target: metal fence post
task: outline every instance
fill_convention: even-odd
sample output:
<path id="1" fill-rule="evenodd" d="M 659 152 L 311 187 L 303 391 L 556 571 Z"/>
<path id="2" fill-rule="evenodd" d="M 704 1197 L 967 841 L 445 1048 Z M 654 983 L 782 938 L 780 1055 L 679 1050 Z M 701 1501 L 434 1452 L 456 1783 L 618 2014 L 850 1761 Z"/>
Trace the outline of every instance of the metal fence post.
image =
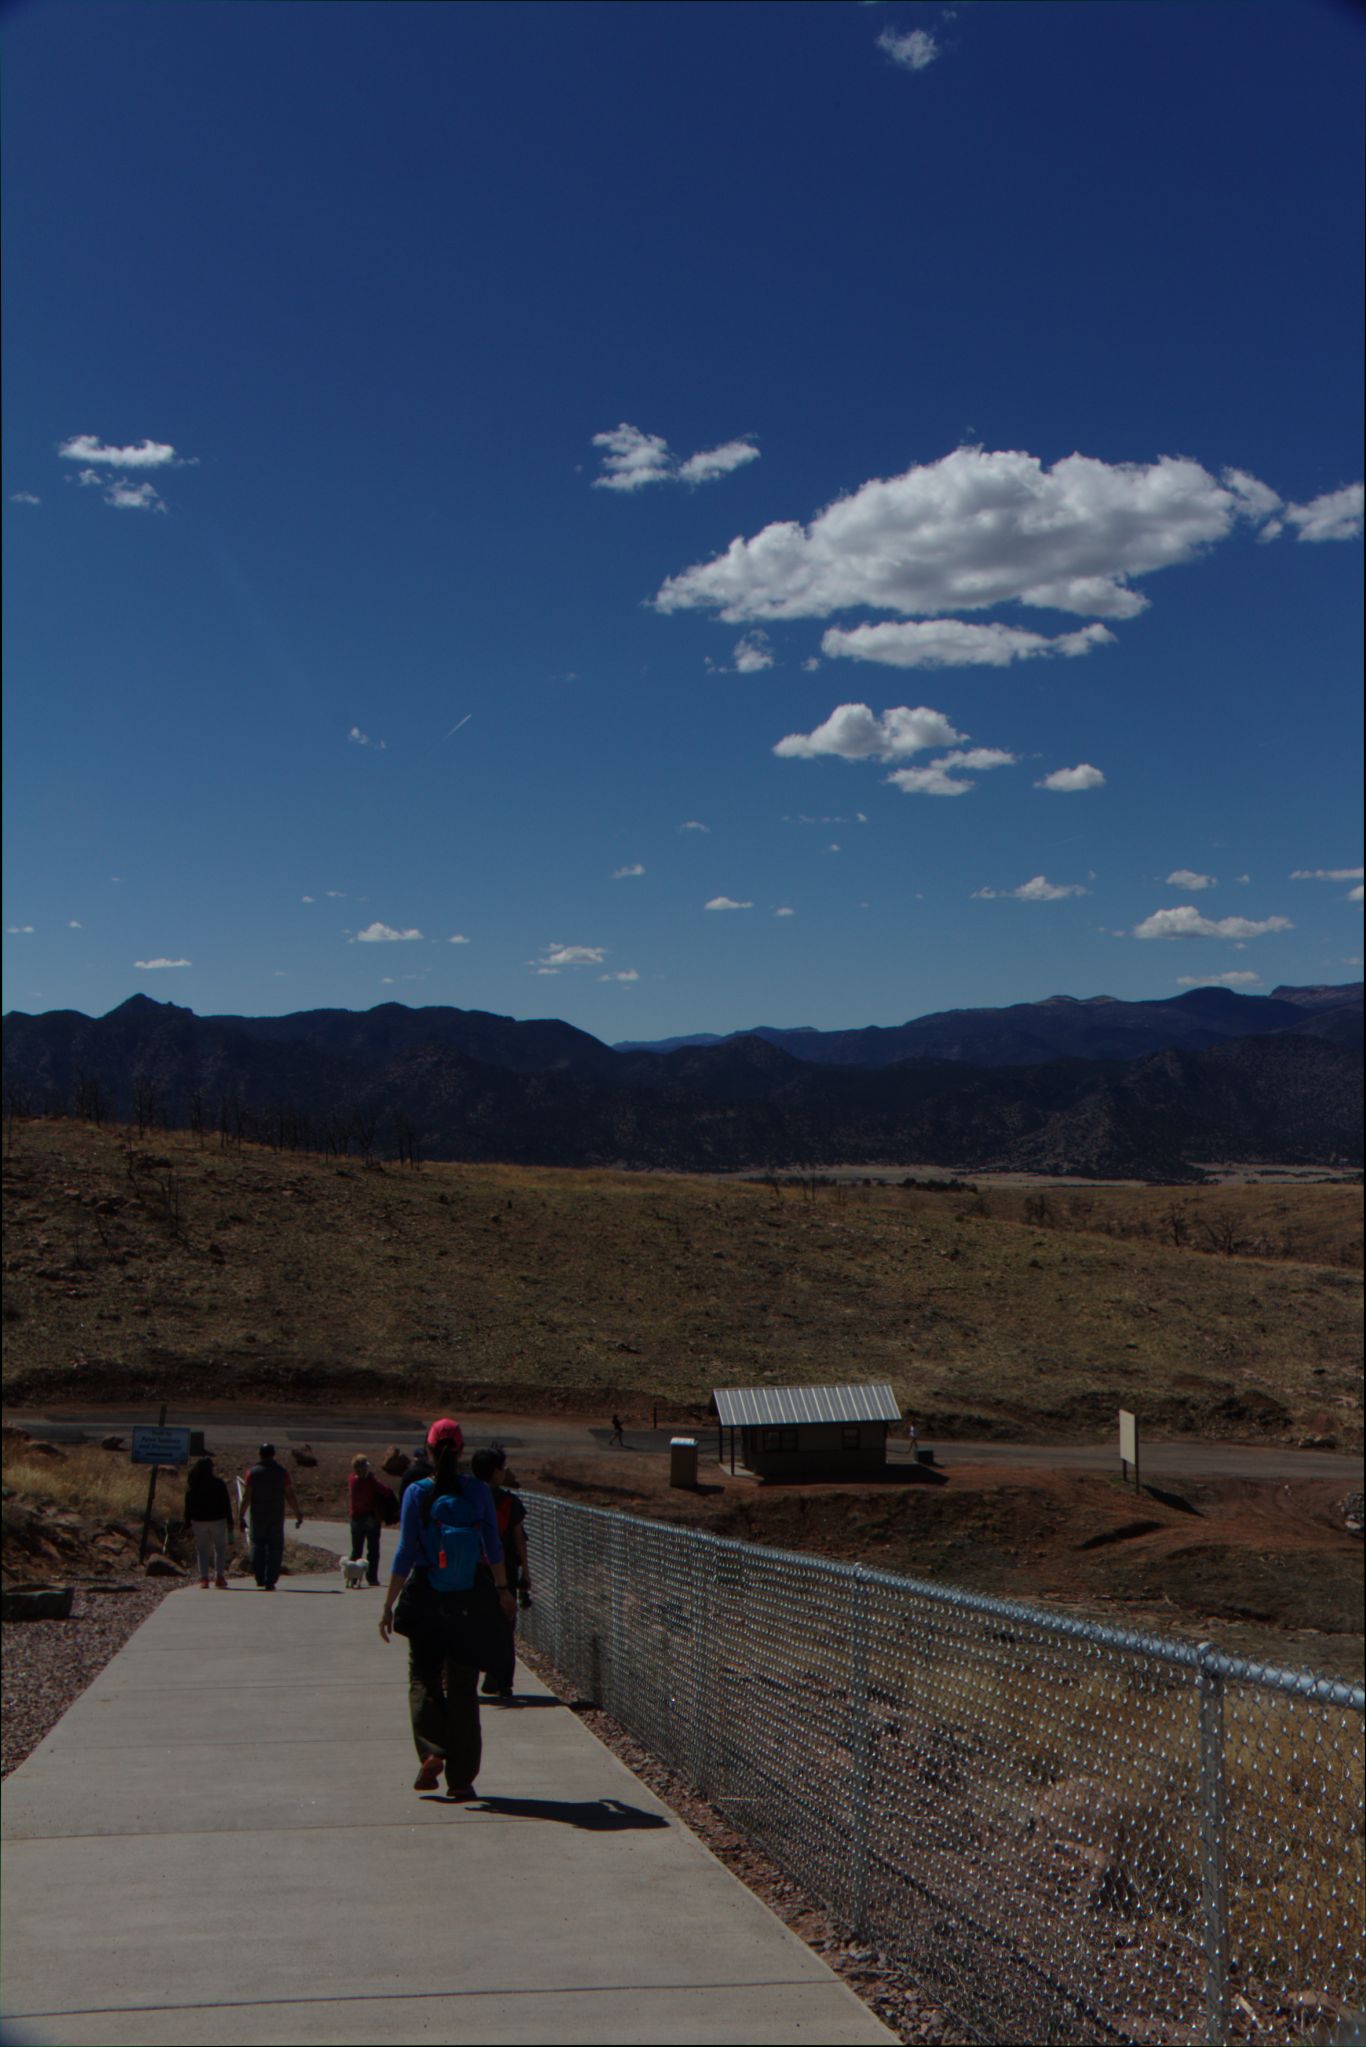
<path id="1" fill-rule="evenodd" d="M 708 1658 L 711 1576 L 715 1553 L 711 1544 L 694 1541 L 690 1561 L 690 1606 L 692 1690 L 690 1736 L 690 1773 L 694 1787 L 705 1797 L 710 1797 L 707 1716 L 717 1710 L 716 1690 L 709 1679 Z"/>
<path id="2" fill-rule="evenodd" d="M 869 1913 L 869 1881 L 873 1748 L 869 1688 L 869 1587 L 861 1572 L 854 1575 L 851 1597 L 849 1708 L 849 1744 L 851 1764 L 850 1917 L 855 1933 L 860 1939 L 867 1937 Z"/>
<path id="3" fill-rule="evenodd" d="M 1224 1676 L 1214 1663 L 1214 1644 L 1201 1643 L 1197 1686 L 1199 1722 L 1199 1825 L 1206 2023 L 1206 2040 L 1215 2047 L 1228 2040 L 1229 2008 L 1229 1953 L 1226 1866 L 1226 1780 L 1224 1766 Z"/>

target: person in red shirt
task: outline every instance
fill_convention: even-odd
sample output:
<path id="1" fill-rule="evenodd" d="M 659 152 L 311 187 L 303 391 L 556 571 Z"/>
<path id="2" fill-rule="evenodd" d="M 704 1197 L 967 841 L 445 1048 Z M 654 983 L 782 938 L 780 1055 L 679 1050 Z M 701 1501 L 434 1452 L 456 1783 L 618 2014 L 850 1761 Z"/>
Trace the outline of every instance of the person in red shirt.
<path id="1" fill-rule="evenodd" d="M 371 1470 L 368 1458 L 358 1453 L 353 1459 L 348 1485 L 351 1544 L 351 1561 L 360 1561 L 363 1551 L 367 1568 L 367 1585 L 378 1586 L 380 1582 L 379 1565 L 383 1487 Z"/>

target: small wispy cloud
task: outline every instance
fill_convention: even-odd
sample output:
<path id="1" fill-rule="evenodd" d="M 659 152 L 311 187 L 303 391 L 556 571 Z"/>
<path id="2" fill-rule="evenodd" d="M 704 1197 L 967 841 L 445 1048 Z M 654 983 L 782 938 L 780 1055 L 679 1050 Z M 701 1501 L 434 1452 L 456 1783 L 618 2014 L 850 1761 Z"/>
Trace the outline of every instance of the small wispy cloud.
<path id="1" fill-rule="evenodd" d="M 9 500 L 12 504 L 31 505 L 37 505 L 41 503 L 40 497 L 33 493 L 22 490 L 11 494 Z"/>
<path id="2" fill-rule="evenodd" d="M 691 819 L 686 821 L 678 828 L 680 832 L 688 832 L 709 833 L 711 829 L 709 825 L 695 819 Z"/>
<path id="3" fill-rule="evenodd" d="M 1280 515 L 1263 528 L 1260 538 L 1264 540 L 1274 539 L 1289 526 L 1295 529 L 1297 541 L 1315 543 L 1356 539 L 1363 531 L 1363 517 L 1366 512 L 1366 490 L 1360 482 L 1324 494 L 1304 504 L 1287 504 Z"/>
<path id="4" fill-rule="evenodd" d="M 1361 866 L 1351 868 L 1304 870 L 1293 870 L 1290 878 L 1296 880 L 1319 880 L 1336 882 L 1362 880 L 1364 871 Z"/>
<path id="5" fill-rule="evenodd" d="M 720 895 L 707 901 L 704 907 L 706 911 L 719 912 L 748 910 L 753 908 L 753 902 L 733 899 L 725 895 Z"/>
<path id="6" fill-rule="evenodd" d="M 1002 749 L 975 748 L 953 751 L 922 767 L 896 770 L 885 778 L 888 783 L 901 789 L 903 793 L 950 797 L 970 792 L 977 784 L 963 776 L 1016 764 L 1018 757 Z"/>
<path id="7" fill-rule="evenodd" d="M 648 433 L 625 421 L 614 429 L 593 435 L 593 445 L 602 451 L 602 473 L 593 480 L 594 487 L 630 493 L 653 484 L 675 482 L 695 485 L 715 480 L 759 458 L 759 450 L 750 437 L 736 439 L 680 460 L 673 455 L 664 437 Z"/>
<path id="8" fill-rule="evenodd" d="M 615 972 L 611 972 L 600 975 L 599 979 L 604 982 L 611 982 L 628 984 L 637 982 L 640 978 L 637 969 L 627 969 Z"/>
<path id="9" fill-rule="evenodd" d="M 1346 900 L 1360 904 L 1363 900 L 1363 884 L 1359 882 L 1352 888 L 1348 892 Z"/>
<path id="10" fill-rule="evenodd" d="M 999 623 L 976 624 L 950 617 L 916 622 L 864 624 L 851 629 L 831 628 L 822 637 L 821 648 L 827 658 L 850 658 L 900 668 L 941 668 L 971 666 L 1003 667 L 1022 660 L 1059 657 L 1071 659 L 1082 657 L 1100 647 L 1116 643 L 1114 633 L 1098 622 L 1066 634 L 1050 636 Z"/>
<path id="11" fill-rule="evenodd" d="M 790 918 L 796 915 L 795 909 L 789 906 L 777 906 L 774 911 L 774 916 L 778 918 Z"/>
<path id="12" fill-rule="evenodd" d="M 423 934 L 418 928 L 399 929 L 375 920 L 364 929 L 356 933 L 353 942 L 368 943 L 408 942 L 422 940 Z"/>
<path id="13" fill-rule="evenodd" d="M 114 446 L 102 443 L 95 435 L 83 434 L 71 437 L 59 445 L 58 452 L 60 458 L 108 467 L 138 470 L 179 466 L 183 458 L 179 458 L 173 444 L 160 444 L 146 438 L 136 445 Z"/>
<path id="14" fill-rule="evenodd" d="M 972 892 L 972 900 L 1000 900 L 1011 899 L 1029 902 L 1055 901 L 1087 894 L 1087 889 L 1081 884 L 1058 884 L 1050 882 L 1041 873 L 1013 889 L 995 889 L 987 886 Z"/>
<path id="15" fill-rule="evenodd" d="M 78 920 L 72 919 L 68 921 L 67 928 L 73 930 L 80 930 L 84 928 L 83 923 Z"/>
<path id="16" fill-rule="evenodd" d="M 1071 793 L 1099 788 L 1105 785 L 1105 776 L 1101 770 L 1089 763 L 1080 763 L 1073 767 L 1056 769 L 1034 783 L 1036 788 L 1059 793 Z"/>
<path id="17" fill-rule="evenodd" d="M 166 513 L 168 508 L 153 484 L 149 481 L 133 484 L 121 479 L 112 482 L 104 494 L 104 502 L 113 509 Z"/>
<path id="18" fill-rule="evenodd" d="M 136 960 L 134 964 L 135 968 L 144 970 L 182 969 L 190 967 L 193 963 L 187 958 L 156 957 L 150 959 Z"/>
<path id="19" fill-rule="evenodd" d="M 1205 917 L 1190 904 L 1156 911 L 1133 928 L 1132 937 L 1147 940 L 1201 937 L 1240 941 L 1294 928 L 1292 921 L 1279 915 L 1258 921 L 1235 916 L 1214 920 Z"/>
<path id="20" fill-rule="evenodd" d="M 625 865 L 613 871 L 611 878 L 615 880 L 640 877 L 644 875 L 646 871 L 643 864 L 638 862 Z"/>
<path id="21" fill-rule="evenodd" d="M 541 972 L 557 972 L 562 969 L 603 964 L 607 947 L 597 946 L 565 945 L 559 942 L 552 942 L 544 948 L 541 959 L 528 963 Z"/>
<path id="22" fill-rule="evenodd" d="M 382 739 L 374 740 L 360 728 L 353 725 L 346 735 L 349 742 L 363 748 L 375 750 L 387 750 L 387 742 Z"/>
<path id="23" fill-rule="evenodd" d="M 743 674 L 756 673 L 772 668 L 774 664 L 774 656 L 767 636 L 760 628 L 742 636 L 733 649 L 733 662 L 736 672 Z"/>
<path id="24" fill-rule="evenodd" d="M 301 897 L 301 902 L 305 904 L 313 904 L 316 900 L 314 896 L 306 894 Z"/>
<path id="25" fill-rule="evenodd" d="M 1166 884 L 1191 892 L 1198 892 L 1217 886 L 1217 878 L 1189 869 L 1176 869 L 1166 877 Z"/>
<path id="26" fill-rule="evenodd" d="M 1243 987 L 1261 983 L 1262 977 L 1252 970 L 1233 970 L 1224 973 L 1205 975 L 1189 975 L 1177 977 L 1177 985 L 1185 987 L 1216 986 Z"/>
<path id="27" fill-rule="evenodd" d="M 934 35 L 920 28 L 901 32 L 889 26 L 882 31 L 876 39 L 877 45 L 898 67 L 911 72 L 921 72 L 936 60 L 941 52 Z"/>
<path id="28" fill-rule="evenodd" d="M 21 925 L 11 925 L 6 927 L 7 935 L 32 935 L 36 929 L 30 923 Z"/>
<path id="29" fill-rule="evenodd" d="M 446 942 L 453 945 L 465 945 L 471 943 L 467 936 L 460 934 L 452 934 Z"/>

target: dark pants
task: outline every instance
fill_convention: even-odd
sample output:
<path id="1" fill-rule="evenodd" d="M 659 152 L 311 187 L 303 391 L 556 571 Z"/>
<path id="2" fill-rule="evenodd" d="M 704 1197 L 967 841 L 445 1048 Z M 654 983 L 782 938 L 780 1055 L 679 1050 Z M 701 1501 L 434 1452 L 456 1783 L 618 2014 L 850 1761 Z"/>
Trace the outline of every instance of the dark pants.
<path id="1" fill-rule="evenodd" d="M 258 1586 L 274 1587 L 280 1574 L 283 1560 L 285 1533 L 283 1525 L 262 1531 L 253 1523 L 251 1530 L 251 1557 L 253 1573 Z"/>
<path id="2" fill-rule="evenodd" d="M 515 1673 L 515 1640 L 516 1618 L 501 1614 L 496 1653 L 488 1668 L 482 1688 L 485 1694 L 507 1694 L 513 1692 Z"/>
<path id="3" fill-rule="evenodd" d="M 434 1755 L 443 1758 L 448 1786 L 459 1789 L 473 1784 L 481 1764 L 482 1742 L 478 1696 L 478 1668 L 448 1657 L 440 1643 L 409 1638 L 409 1696 L 413 1735 L 419 1759 L 424 1762 Z"/>
<path id="4" fill-rule="evenodd" d="M 350 1531 L 351 1539 L 350 1556 L 353 1561 L 359 1561 L 363 1550 L 367 1566 L 367 1580 L 372 1585 L 379 1584 L 380 1525 L 378 1517 L 372 1513 L 350 1517 Z"/>

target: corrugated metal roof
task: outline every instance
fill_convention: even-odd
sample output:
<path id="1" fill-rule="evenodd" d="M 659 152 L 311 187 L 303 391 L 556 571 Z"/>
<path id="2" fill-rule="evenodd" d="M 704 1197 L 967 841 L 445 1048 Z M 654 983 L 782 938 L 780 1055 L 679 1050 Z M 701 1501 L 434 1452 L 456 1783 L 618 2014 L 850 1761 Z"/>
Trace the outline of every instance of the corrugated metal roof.
<path id="1" fill-rule="evenodd" d="M 899 1421 L 901 1410 L 889 1383 L 819 1387 L 813 1386 L 714 1389 L 713 1397 L 722 1426 L 786 1425 L 829 1422 Z"/>

